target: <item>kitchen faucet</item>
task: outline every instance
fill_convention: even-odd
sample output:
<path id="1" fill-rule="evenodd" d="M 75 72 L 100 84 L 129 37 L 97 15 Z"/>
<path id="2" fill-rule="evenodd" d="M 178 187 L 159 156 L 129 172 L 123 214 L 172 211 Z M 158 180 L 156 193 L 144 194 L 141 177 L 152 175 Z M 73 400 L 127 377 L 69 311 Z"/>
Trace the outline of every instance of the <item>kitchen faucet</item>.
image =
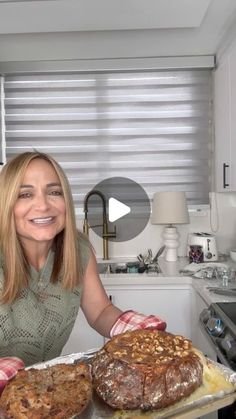
<path id="1" fill-rule="evenodd" d="M 109 232 L 108 229 L 108 224 L 106 208 L 106 201 L 105 197 L 101 191 L 97 190 L 92 190 L 85 196 L 84 205 L 84 211 L 85 215 L 83 227 L 83 231 L 88 237 L 89 233 L 89 228 L 94 227 L 103 227 L 103 231 L 102 235 L 103 241 L 103 259 L 108 261 L 109 257 L 108 244 L 108 239 L 111 238 L 115 238 L 116 236 L 116 225 L 114 228 L 114 232 Z M 89 198 L 93 195 L 96 195 L 100 197 L 102 201 L 103 211 L 103 217 L 102 224 L 93 225 L 89 225 L 88 218 L 88 202 Z"/>

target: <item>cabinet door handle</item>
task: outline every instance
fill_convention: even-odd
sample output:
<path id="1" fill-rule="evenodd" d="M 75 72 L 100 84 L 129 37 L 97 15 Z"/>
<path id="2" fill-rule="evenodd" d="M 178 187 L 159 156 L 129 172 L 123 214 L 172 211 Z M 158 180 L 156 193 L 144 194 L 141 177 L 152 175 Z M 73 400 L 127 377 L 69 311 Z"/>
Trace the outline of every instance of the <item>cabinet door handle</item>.
<path id="1" fill-rule="evenodd" d="M 225 188 L 229 186 L 228 182 L 227 184 L 226 181 L 226 168 L 229 168 L 229 165 L 225 163 L 223 163 L 223 188 Z"/>
<path id="2" fill-rule="evenodd" d="M 113 299 L 112 295 L 108 295 L 110 296 L 108 297 L 111 302 L 113 301 Z"/>

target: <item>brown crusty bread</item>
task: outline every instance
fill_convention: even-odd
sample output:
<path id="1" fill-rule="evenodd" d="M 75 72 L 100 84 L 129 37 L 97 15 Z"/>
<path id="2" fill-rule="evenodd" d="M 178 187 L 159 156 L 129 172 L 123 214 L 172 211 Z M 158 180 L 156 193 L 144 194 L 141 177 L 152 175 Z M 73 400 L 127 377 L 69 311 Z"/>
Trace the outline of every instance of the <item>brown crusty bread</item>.
<path id="1" fill-rule="evenodd" d="M 106 343 L 93 359 L 92 368 L 93 385 L 98 395 L 108 404 L 113 408 L 122 409 L 135 409 L 150 410 L 163 408 L 171 405 L 189 395 L 202 384 L 203 370 L 203 365 L 201 359 L 192 346 L 191 341 L 181 336 L 153 329 L 144 329 L 127 332 L 116 336 Z"/>
<path id="2" fill-rule="evenodd" d="M 92 386 L 90 369 L 89 365 L 81 363 L 76 365 L 68 364 L 59 364 L 43 369 L 36 369 L 20 370 L 17 374 L 7 385 L 4 389 L 0 401 L 0 406 L 6 414 L 6 417 L 10 419 L 48 419 L 53 417 L 55 419 L 66 419 L 80 413 L 85 409 L 92 397 Z"/>

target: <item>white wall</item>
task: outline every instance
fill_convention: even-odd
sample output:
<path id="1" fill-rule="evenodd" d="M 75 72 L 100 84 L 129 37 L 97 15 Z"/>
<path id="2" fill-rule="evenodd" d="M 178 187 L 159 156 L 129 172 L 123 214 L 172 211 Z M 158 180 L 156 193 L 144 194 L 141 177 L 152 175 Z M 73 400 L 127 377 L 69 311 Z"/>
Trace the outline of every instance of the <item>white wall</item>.
<path id="1" fill-rule="evenodd" d="M 187 236 L 189 232 L 212 232 L 216 235 L 219 252 L 224 253 L 229 253 L 229 249 L 236 248 L 236 193 L 222 193 L 220 194 L 216 194 L 212 202 L 212 209 L 204 211 L 205 216 L 190 215 L 190 224 L 177 226 L 180 234 L 180 241 L 179 256 L 185 256 L 187 249 Z M 140 253 L 146 253 L 148 248 L 151 248 L 154 254 L 163 243 L 161 235 L 163 230 L 163 226 L 153 225 L 149 223 L 143 232 L 135 238 L 129 241 L 117 243 L 115 242 L 109 242 L 109 249 L 110 257 L 135 257 Z M 102 258 L 102 239 L 91 231 L 90 234 L 90 239 L 95 249 L 98 258 Z M 82 230 L 82 220 L 78 219 L 78 227 Z"/>
<path id="2" fill-rule="evenodd" d="M 146 30 L 116 31 L 80 32 L 41 34 L 13 34 L 0 36 L 0 61 L 29 61 L 46 60 L 101 59 L 112 58 L 161 57 L 176 56 L 176 51 L 181 50 L 181 56 L 207 55 L 211 55 L 215 47 L 214 39 L 204 44 L 203 40 L 206 35 L 205 32 L 198 36 L 195 31 L 180 31 L 173 29 L 171 31 L 163 30 Z"/>
<path id="3" fill-rule="evenodd" d="M 20 4 L 20 3 L 9 5 L 2 4 L 0 20 L 0 61 L 51 60 L 94 59 L 136 57 L 155 57 L 207 55 L 214 55 L 220 40 L 227 30 L 229 25 L 234 26 L 235 0 L 215 0 L 210 2 L 207 12 L 199 26 L 191 26 L 191 22 L 195 21 L 195 25 L 198 25 L 196 16 L 189 16 L 188 9 L 184 8 L 184 17 L 179 11 L 172 16 L 169 23 L 165 26 L 166 19 L 159 21 L 161 13 L 159 4 L 158 12 L 150 20 L 147 10 L 140 19 L 140 2 L 136 2 L 137 6 L 131 6 L 131 2 L 123 2 L 117 14 L 115 6 L 106 7 L 105 12 L 101 1 L 94 9 L 91 1 L 84 7 L 76 4 L 76 0 L 67 6 L 66 13 L 62 14 L 65 1 L 46 5 L 54 2 L 45 2 L 41 5 Z M 180 27 L 178 17 L 179 13 L 182 23 L 185 18 L 189 20 Z M 111 30 L 91 30 L 95 28 L 103 28 Z M 45 8 L 44 19 L 42 17 L 42 8 Z M 85 14 L 84 20 L 80 22 L 82 14 Z M 159 24 L 160 29 L 151 29 Z M 125 27 L 131 30 L 116 30 Z M 151 2 L 147 2 L 146 10 Z M 198 13 L 202 6 L 198 5 Z M 177 28 L 173 27 L 177 22 Z"/>

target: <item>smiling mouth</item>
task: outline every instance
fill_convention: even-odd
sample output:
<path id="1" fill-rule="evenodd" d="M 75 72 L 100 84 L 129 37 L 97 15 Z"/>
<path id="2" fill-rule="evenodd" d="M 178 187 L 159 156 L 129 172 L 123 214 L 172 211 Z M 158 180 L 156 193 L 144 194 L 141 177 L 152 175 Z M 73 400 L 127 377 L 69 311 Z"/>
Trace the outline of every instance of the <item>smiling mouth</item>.
<path id="1" fill-rule="evenodd" d="M 43 218 L 36 218 L 29 220 L 32 222 L 39 225 L 46 224 L 47 224 L 53 221 L 53 217 L 45 217 Z"/>

